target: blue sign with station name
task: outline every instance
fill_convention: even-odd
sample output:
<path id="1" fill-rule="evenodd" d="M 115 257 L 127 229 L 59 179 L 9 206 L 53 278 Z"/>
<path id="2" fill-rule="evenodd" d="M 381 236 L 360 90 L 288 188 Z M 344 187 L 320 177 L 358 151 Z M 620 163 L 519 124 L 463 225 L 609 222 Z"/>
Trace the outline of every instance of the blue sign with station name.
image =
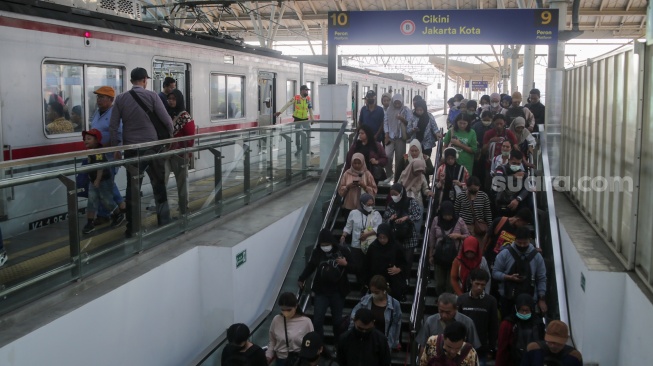
<path id="1" fill-rule="evenodd" d="M 478 10 L 425 10 L 403 11 L 370 11 L 328 12 L 328 42 L 338 45 L 371 45 L 382 44 L 397 45 L 420 44 L 552 44 L 558 40 L 558 9 L 482 9 Z"/>

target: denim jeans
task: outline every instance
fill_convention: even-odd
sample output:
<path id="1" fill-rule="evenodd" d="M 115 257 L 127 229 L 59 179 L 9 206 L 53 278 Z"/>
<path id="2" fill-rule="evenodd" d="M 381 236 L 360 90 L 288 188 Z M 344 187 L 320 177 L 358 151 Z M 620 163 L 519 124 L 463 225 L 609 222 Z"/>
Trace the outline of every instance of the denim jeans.
<path id="1" fill-rule="evenodd" d="M 124 199 L 115 183 L 115 179 L 114 178 L 113 189 L 113 199 L 116 204 L 121 204 L 124 200 Z M 102 217 L 109 217 L 112 213 L 102 205 L 100 205 L 97 211 L 97 216 Z M 110 170 L 111 170 L 114 177 L 115 177 L 118 171 L 119 167 L 118 166 L 110 168 Z"/>
<path id="2" fill-rule="evenodd" d="M 167 198 L 167 194 L 164 181 L 165 167 L 165 159 L 159 158 L 160 159 L 142 160 L 138 163 L 139 176 L 138 185 L 139 190 L 143 179 L 143 172 L 147 173 L 151 183 L 156 205 L 157 221 L 159 226 L 167 224 L 171 221 Z M 132 176 L 128 169 L 127 174 L 126 214 L 127 224 L 127 232 L 131 232 L 132 228 L 132 206 L 139 203 L 139 197 L 132 197 L 130 186 L 132 180 Z M 145 150 L 127 150 L 124 155 L 126 159 L 133 158 L 137 156 L 143 157 L 158 154 L 160 148 L 149 148 Z"/>
<path id="3" fill-rule="evenodd" d="M 188 171 L 187 169 L 189 160 L 187 156 L 179 155 L 172 155 L 169 159 L 170 169 L 175 176 L 176 183 L 177 185 L 179 214 L 182 215 L 186 213 L 188 208 L 188 190 L 187 177 Z"/>
<path id="4" fill-rule="evenodd" d="M 339 292 L 331 294 L 315 294 L 314 301 L 314 310 L 313 323 L 315 331 L 323 337 L 324 337 L 324 326 L 325 316 L 328 308 L 331 308 L 332 319 L 335 339 L 338 339 L 340 334 L 340 328 L 342 321 L 342 315 L 345 301 Z"/>
<path id="5" fill-rule="evenodd" d="M 95 187 L 94 182 L 89 182 L 87 209 L 87 213 L 93 217 L 98 210 L 98 206 L 106 208 L 108 212 L 114 211 L 116 204 L 114 201 L 112 188 L 114 184 L 113 179 L 107 179 L 100 182 L 99 188 Z"/>

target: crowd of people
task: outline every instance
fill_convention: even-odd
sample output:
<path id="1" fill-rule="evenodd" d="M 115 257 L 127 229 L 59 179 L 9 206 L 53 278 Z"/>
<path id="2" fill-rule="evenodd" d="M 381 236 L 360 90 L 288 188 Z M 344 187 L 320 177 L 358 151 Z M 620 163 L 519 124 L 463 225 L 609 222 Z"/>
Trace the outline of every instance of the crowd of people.
<path id="1" fill-rule="evenodd" d="M 521 106 L 522 98 L 518 91 L 511 96 L 495 94 L 483 96 L 478 103 L 458 95 L 452 97 L 448 131 L 443 135 L 420 96 L 413 100 L 413 111 L 404 105 L 402 94 L 382 95 L 382 106 L 376 106 L 376 92 L 367 91 L 365 105 L 360 112 L 356 141 L 351 145 L 338 189 L 346 222 L 338 241 L 327 228 L 320 232 L 319 241 L 298 281 L 301 289 L 315 272 L 312 289 L 314 310 L 312 320 L 302 314 L 293 293 L 283 293 L 278 301 L 283 315 L 275 316 L 270 329 L 266 363 L 276 359 L 277 365 L 318 365 L 325 359 L 336 360 L 339 365 L 390 365 L 392 352 L 401 351 L 401 303 L 407 300 L 408 282 L 414 257 L 421 243 L 422 228 L 428 227 L 427 253 L 437 296 L 437 313 L 426 317 L 415 340 L 419 345 L 419 365 L 485 365 L 493 358 L 496 365 L 582 365 L 581 353 L 566 344 L 569 336 L 568 325 L 554 319 L 545 327 L 543 320 L 548 311 L 546 266 L 540 250 L 532 244 L 533 209 L 532 188 L 526 184 L 531 164 L 528 158 L 538 142 L 532 133 L 544 119 L 544 107 L 539 101 L 540 91 L 532 89 L 527 106 Z M 331 350 L 324 346 L 324 324 L 329 307 L 337 345 Z M 362 297 L 349 316 L 344 314 L 345 297 L 353 291 Z M 381 215 L 376 205 L 379 186 L 389 185 L 387 204 Z M 444 143 L 442 161 L 433 163 L 431 154 L 438 141 Z M 428 200 L 433 197 L 435 210 L 432 222 L 424 222 Z M 246 352 L 248 345 L 239 339 L 240 353 Z M 355 275 L 354 287 L 348 280 L 346 273 Z"/>
<path id="2" fill-rule="evenodd" d="M 188 112 L 182 92 L 176 88 L 176 79 L 167 76 L 163 82 L 163 91 L 158 94 L 147 89 L 147 83 L 150 78 L 145 69 L 136 68 L 130 72 L 133 89 L 118 95 L 111 86 L 102 86 L 93 92 L 97 98 L 97 110 L 93 113 L 90 130 L 81 132 L 85 146 L 90 152 L 86 164 L 93 164 L 123 159 L 123 154 L 119 151 L 114 154 L 95 153 L 93 150 L 103 147 L 127 145 L 151 142 L 172 138 L 193 136 L 196 130 L 194 120 Z M 173 172 L 176 180 L 179 200 L 179 214 L 185 214 L 188 209 L 188 186 L 187 182 L 188 166 L 192 155 L 182 150 L 193 145 L 194 139 L 170 144 L 124 151 L 124 158 L 151 156 L 170 150 L 179 150 L 179 153 L 167 157 L 144 160 L 137 164 L 139 176 L 138 180 L 139 188 L 142 183 L 142 173 L 147 173 L 150 179 L 156 204 L 157 221 L 159 225 L 165 225 L 171 220 L 166 187 L 169 174 L 168 170 Z M 85 235 L 94 232 L 96 227 L 110 221 L 112 227 L 118 227 L 127 221 L 126 237 L 132 237 L 132 208 L 135 204 L 131 189 L 126 189 L 126 199 L 121 196 L 114 179 L 119 167 L 100 169 L 78 176 L 78 187 L 87 192 L 87 222 L 82 230 Z M 132 180 L 131 171 L 127 170 L 127 187 Z M 49 111 L 57 112 L 56 100 Z"/>

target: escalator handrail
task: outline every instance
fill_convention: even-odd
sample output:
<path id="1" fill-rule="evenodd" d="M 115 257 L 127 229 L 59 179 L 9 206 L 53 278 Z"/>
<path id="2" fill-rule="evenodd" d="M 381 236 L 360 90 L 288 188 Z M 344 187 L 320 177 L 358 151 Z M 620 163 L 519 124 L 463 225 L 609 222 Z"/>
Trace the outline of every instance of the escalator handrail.
<path id="1" fill-rule="evenodd" d="M 569 312 L 567 298 L 565 275 L 562 259 L 562 251 L 558 225 L 553 194 L 552 178 L 550 174 L 550 167 L 549 162 L 546 130 L 544 125 L 538 125 L 540 133 L 540 144 L 542 169 L 543 173 L 544 193 L 546 194 L 547 208 L 551 245 L 553 256 L 556 284 L 556 288 L 560 320 L 564 322 L 569 326 L 570 333 L 572 328 L 569 319 Z"/>
<path id="2" fill-rule="evenodd" d="M 429 200 L 427 215 L 425 222 L 425 228 L 424 235 L 418 268 L 416 286 L 410 317 L 410 327 L 411 337 L 414 339 L 418 330 L 418 322 L 421 318 L 421 312 L 423 311 L 424 303 L 423 295 L 426 289 L 428 281 L 428 268 L 429 262 L 427 257 L 428 249 L 430 228 L 429 225 L 431 218 L 433 207 L 436 203 L 436 198 L 432 196 Z M 441 164 L 441 160 L 443 148 L 442 137 L 438 142 L 435 161 L 435 168 L 430 191 L 435 192 L 435 187 L 437 180 L 437 170 Z M 416 346 L 414 340 L 411 344 L 411 360 L 414 360 L 416 356 Z M 441 136 L 443 131 L 439 129 Z"/>
<path id="3" fill-rule="evenodd" d="M 533 222 L 535 234 L 535 247 L 540 248 L 541 246 L 539 224 L 538 216 L 537 195 L 537 191 L 534 189 L 531 193 L 532 200 L 533 204 Z M 536 177 L 536 172 L 534 168 L 529 168 L 529 177 Z M 534 166 L 533 161 L 533 154 L 529 154 L 528 159 L 529 163 Z"/>

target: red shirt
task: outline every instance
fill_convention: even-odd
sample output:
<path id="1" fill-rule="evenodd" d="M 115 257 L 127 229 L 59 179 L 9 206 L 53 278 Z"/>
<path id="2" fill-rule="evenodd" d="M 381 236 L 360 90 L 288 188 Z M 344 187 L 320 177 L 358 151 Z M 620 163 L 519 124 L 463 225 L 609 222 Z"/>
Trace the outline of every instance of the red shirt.
<path id="1" fill-rule="evenodd" d="M 483 141 L 483 145 L 489 144 L 488 151 L 488 161 L 486 162 L 488 169 L 492 161 L 495 157 L 501 154 L 501 145 L 506 139 L 510 140 L 510 141 L 513 146 L 517 144 L 517 139 L 513 132 L 508 129 L 504 129 L 503 135 L 497 135 L 496 129 L 492 129 L 484 133 Z M 495 137 L 500 137 L 500 141 L 492 143 L 490 143 L 490 140 Z"/>

